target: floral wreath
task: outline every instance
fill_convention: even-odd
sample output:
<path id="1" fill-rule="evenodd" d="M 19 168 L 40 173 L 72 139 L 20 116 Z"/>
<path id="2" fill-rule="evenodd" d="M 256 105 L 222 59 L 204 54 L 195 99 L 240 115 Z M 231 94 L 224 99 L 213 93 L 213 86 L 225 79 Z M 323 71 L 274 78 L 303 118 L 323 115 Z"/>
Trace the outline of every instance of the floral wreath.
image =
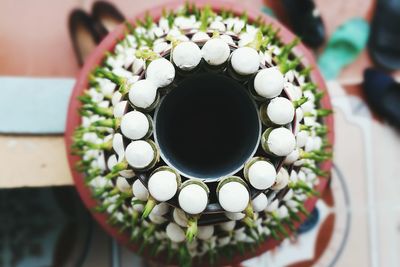
<path id="1" fill-rule="evenodd" d="M 93 70 L 89 78 L 89 88 L 80 96 L 82 123 L 74 132 L 73 152 L 81 157 L 76 169 L 85 174 L 85 182 L 98 202 L 97 211 L 108 214 L 109 223 L 128 233 L 132 241 L 141 245 L 140 251 L 147 249 L 153 256 L 167 251 L 169 261 L 176 255 L 181 265 L 190 265 L 193 258 L 208 257 L 212 264 L 219 257 L 229 257 L 238 251 L 254 248 L 267 238 L 279 239 L 289 236 L 289 231 L 295 231 L 294 223 L 300 220 L 299 212 L 309 216 L 303 204 L 308 197 L 318 195 L 314 188 L 320 178 L 328 175 L 318 165 L 331 157 L 330 146 L 326 138 L 328 130 L 322 118 L 331 114 L 330 110 L 321 108 L 320 101 L 324 94 L 310 78 L 311 67 L 305 66 L 292 51 L 300 41 L 296 39 L 286 45 L 281 42 L 278 29 L 259 20 L 250 23 L 245 13 L 239 17 L 227 9 L 216 13 L 209 7 L 198 8 L 194 5 L 187 4 L 177 11 L 165 11 L 157 23 L 149 15 L 142 21 L 137 21 L 135 27 L 126 22 L 127 32 L 115 47 L 114 52 L 107 52 L 103 63 Z M 154 137 L 153 118 L 161 99 L 177 87 L 178 83 L 196 72 L 216 72 L 247 86 L 248 93 L 256 104 L 262 127 L 259 148 L 251 159 L 235 174 L 210 182 L 183 175 L 160 157 L 160 149 Z"/>

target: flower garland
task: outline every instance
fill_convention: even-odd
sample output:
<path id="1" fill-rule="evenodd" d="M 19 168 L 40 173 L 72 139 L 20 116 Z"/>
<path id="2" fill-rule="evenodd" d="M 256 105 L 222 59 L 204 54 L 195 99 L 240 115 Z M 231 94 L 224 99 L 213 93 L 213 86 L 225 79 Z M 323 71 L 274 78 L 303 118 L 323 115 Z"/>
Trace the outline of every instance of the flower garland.
<path id="1" fill-rule="evenodd" d="M 128 233 L 132 241 L 142 245 L 140 251 L 147 249 L 153 256 L 166 251 L 169 260 L 177 256 L 181 265 L 190 265 L 194 256 L 201 259 L 207 256 L 211 264 L 219 257 L 228 257 L 256 246 L 269 237 L 277 239 L 289 236 L 287 229 L 294 231 L 293 223 L 300 220 L 299 213 L 308 214 L 304 206 L 304 200 L 317 193 L 313 188 L 318 182 L 318 177 L 328 175 L 319 169 L 318 164 L 331 157 L 330 146 L 326 138 L 328 129 L 323 123 L 323 117 L 331 114 L 330 110 L 321 109 L 319 103 L 323 94 L 311 80 L 309 76 L 311 68 L 303 66 L 300 59 L 291 52 L 298 43 L 298 38 L 287 44 L 281 44 L 277 29 L 260 21 L 249 22 L 246 15 L 238 16 L 227 10 L 216 13 L 209 7 L 199 9 L 195 5 L 187 4 L 176 12 L 165 12 L 157 23 L 149 15 L 142 21 L 137 21 L 135 27 L 126 22 L 127 33 L 112 52 L 107 52 L 103 64 L 95 69 L 89 77 L 90 85 L 80 98 L 82 123 L 75 131 L 73 151 L 82 158 L 77 165 L 78 170 L 85 173 L 85 179 L 98 203 L 97 211 L 108 213 L 109 223 Z M 257 155 L 245 164 L 242 177 L 234 176 L 225 177 L 219 181 L 216 191 L 211 191 L 207 184 L 200 180 L 183 177 L 173 168 L 162 161 L 158 147 L 152 138 L 153 128 L 152 117 L 161 97 L 174 89 L 178 74 L 188 75 L 198 68 L 220 72 L 247 85 L 250 93 L 259 107 L 260 119 L 263 125 L 261 140 L 262 154 Z M 218 204 L 221 222 L 212 224 L 202 219 L 210 204 Z M 210 203 L 210 194 L 216 195 L 219 203 Z"/>

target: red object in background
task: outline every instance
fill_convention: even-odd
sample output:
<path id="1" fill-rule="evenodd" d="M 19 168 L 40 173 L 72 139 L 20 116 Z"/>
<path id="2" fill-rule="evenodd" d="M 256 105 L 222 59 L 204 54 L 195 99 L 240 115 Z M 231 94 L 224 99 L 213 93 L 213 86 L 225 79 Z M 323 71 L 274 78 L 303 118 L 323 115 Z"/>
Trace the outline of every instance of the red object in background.
<path id="1" fill-rule="evenodd" d="M 104 39 L 89 57 L 79 75 L 72 94 L 69 105 L 65 137 L 65 142 L 67 149 L 67 156 L 74 181 L 80 195 L 87 208 L 92 211 L 96 205 L 96 200 L 92 198 L 90 190 L 85 184 L 83 174 L 76 171 L 75 166 L 80 157 L 71 154 L 72 137 L 75 128 L 79 126 L 81 122 L 81 118 L 78 111 L 81 105 L 77 98 L 88 87 L 88 76 L 95 66 L 100 64 L 104 57 L 106 51 L 111 51 L 116 44 L 117 40 L 124 36 L 124 25 L 120 25 Z M 325 95 L 321 102 L 323 108 L 331 109 L 332 108 L 326 86 L 313 57 L 302 43 L 295 48 L 295 54 L 302 55 L 302 62 L 313 67 L 311 77 L 321 90 L 325 91 Z M 278 245 L 280 242 L 273 239 L 268 239 L 253 252 L 249 252 L 242 255 L 238 254 L 230 259 L 222 259 L 216 263 L 216 266 L 229 265 L 237 264 L 247 259 L 257 256 Z M 132 251 L 137 251 L 139 246 L 129 241 L 129 236 L 123 233 L 119 233 L 118 229 L 107 224 L 107 214 L 92 212 L 92 214 L 97 221 L 109 234 L 115 238 L 122 244 L 129 247 Z M 262 17 L 266 23 L 271 23 L 275 27 L 280 28 L 280 35 L 282 42 L 287 43 L 293 40 L 296 36 L 274 19 L 254 9 L 246 8 L 248 16 L 250 21 L 254 21 L 258 17 Z M 160 18 L 163 8 L 174 9 L 182 5 L 182 1 L 175 1 L 143 12 L 139 15 L 129 21 L 134 25 L 137 18 L 143 19 L 147 11 L 156 21 Z M 243 7 L 237 5 L 233 6 L 231 2 L 217 1 L 212 1 L 211 6 L 216 12 L 223 8 L 230 9 L 236 14 L 240 14 L 244 11 Z M 328 134 L 328 141 L 333 145 L 334 139 L 334 135 L 333 131 L 334 127 L 333 116 L 331 115 L 325 118 L 325 123 L 330 130 Z M 166 255 L 160 255 L 155 258 L 151 257 L 145 250 L 143 256 L 156 262 L 165 263 Z M 316 190 L 322 194 L 329 180 L 321 177 Z M 307 200 L 305 204 L 306 209 L 310 211 L 314 208 L 317 198 L 313 197 Z M 330 173 L 332 167 L 332 163 L 329 159 L 321 165 L 321 169 Z M 209 4 L 207 0 L 195 1 L 199 7 Z M 294 225 L 298 227 L 299 223 Z M 173 263 L 177 263 L 175 259 Z"/>

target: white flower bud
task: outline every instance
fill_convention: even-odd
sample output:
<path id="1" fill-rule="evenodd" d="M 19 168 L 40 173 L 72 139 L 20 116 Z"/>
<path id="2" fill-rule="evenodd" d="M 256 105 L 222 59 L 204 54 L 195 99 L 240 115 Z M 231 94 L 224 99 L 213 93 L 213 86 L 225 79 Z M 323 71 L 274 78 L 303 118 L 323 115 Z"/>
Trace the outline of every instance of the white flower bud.
<path id="1" fill-rule="evenodd" d="M 257 93 L 261 96 L 267 98 L 272 98 L 277 96 L 281 94 L 284 86 L 284 79 L 282 74 L 277 67 L 269 67 L 271 68 L 266 68 L 259 71 L 256 76 L 254 80 L 254 88 Z"/>
<path id="2" fill-rule="evenodd" d="M 241 47 L 237 49 L 232 53 L 231 62 L 231 64 L 234 71 L 241 75 L 250 75 L 256 72 L 259 68 L 259 58 L 258 53 L 255 49 L 248 47 Z"/>
<path id="3" fill-rule="evenodd" d="M 168 60 L 164 58 L 159 58 L 152 61 L 147 68 L 146 73 L 146 79 L 153 81 L 154 84 L 158 87 L 165 87 L 172 83 L 175 77 L 175 69 L 172 63 Z"/>
<path id="4" fill-rule="evenodd" d="M 148 118 L 142 112 L 136 111 L 132 111 L 127 113 L 122 117 L 120 126 L 122 134 L 126 137 L 130 139 L 135 140 L 143 138 L 148 133 L 150 126 L 150 124 Z"/>
<path id="5" fill-rule="evenodd" d="M 157 89 L 156 85 L 151 81 L 146 79 L 144 80 L 140 80 L 133 84 L 130 89 L 129 92 L 129 99 L 131 103 L 135 106 L 139 108 L 147 108 L 153 104 L 156 99 L 157 93 Z"/>
<path id="6" fill-rule="evenodd" d="M 183 42 L 179 44 L 173 49 L 172 54 L 172 59 L 176 66 L 181 69 L 187 71 L 189 71 L 195 68 L 200 63 L 202 56 L 201 51 L 197 44 L 193 42 L 187 41 L 189 42 Z"/>

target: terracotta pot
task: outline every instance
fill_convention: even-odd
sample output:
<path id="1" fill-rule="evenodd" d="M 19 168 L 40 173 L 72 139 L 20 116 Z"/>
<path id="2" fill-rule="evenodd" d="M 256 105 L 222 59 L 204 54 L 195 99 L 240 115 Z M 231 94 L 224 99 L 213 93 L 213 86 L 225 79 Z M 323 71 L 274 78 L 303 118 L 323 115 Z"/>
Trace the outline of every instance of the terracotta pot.
<path id="1" fill-rule="evenodd" d="M 124 25 L 119 25 L 113 32 L 109 33 L 107 37 L 103 40 L 89 57 L 86 62 L 77 79 L 70 101 L 65 136 L 65 141 L 68 159 L 72 175 L 77 189 L 86 207 L 91 210 L 96 206 L 96 200 L 92 198 L 89 188 L 85 186 L 83 174 L 77 172 L 74 166 L 80 158 L 71 154 L 72 137 L 75 128 L 81 124 L 81 118 L 78 111 L 81 105 L 77 98 L 88 87 L 88 75 L 96 65 L 99 65 L 104 57 L 106 51 L 111 51 L 116 44 L 117 40 L 124 36 Z M 312 66 L 311 78 L 318 86 L 321 90 L 325 91 L 325 95 L 321 102 L 322 107 L 328 109 L 332 108 L 325 83 L 318 69 L 315 61 L 312 55 L 303 44 L 299 44 L 294 51 L 295 54 L 302 55 L 302 62 L 306 65 Z M 228 265 L 233 265 L 245 260 L 261 254 L 277 246 L 280 242 L 273 239 L 268 239 L 255 250 L 251 252 L 247 252 L 243 255 L 237 254 L 232 258 L 228 259 L 224 258 L 217 262 L 215 266 Z M 107 214 L 92 212 L 93 216 L 100 225 L 112 236 L 120 243 L 128 247 L 133 251 L 138 251 L 139 245 L 129 242 L 129 235 L 119 233 L 118 229 L 107 224 Z M 293 40 L 296 36 L 274 19 L 254 9 L 246 8 L 248 16 L 250 21 L 254 21 L 257 17 L 262 17 L 266 23 L 272 23 L 274 27 L 280 28 L 280 35 L 282 42 L 287 43 Z M 144 11 L 130 21 L 134 26 L 136 19 L 143 19 L 147 11 L 156 21 L 160 18 L 163 9 L 175 9 L 182 5 L 183 1 L 174 1 L 164 5 L 155 7 L 149 10 Z M 236 3 L 233 6 L 231 2 L 217 1 L 195 1 L 199 7 L 210 4 L 215 11 L 219 11 L 223 8 L 230 9 L 236 14 L 240 14 L 246 9 Z M 329 142 L 333 145 L 334 141 L 334 127 L 333 116 L 331 115 L 325 118 L 325 123 L 330 130 L 327 136 Z M 321 177 L 320 181 L 315 189 L 322 194 L 330 179 Z M 147 251 L 144 251 L 143 256 L 156 262 L 165 263 L 166 255 L 160 255 L 155 258 L 150 256 Z M 307 200 L 305 204 L 306 209 L 311 211 L 314 207 L 318 197 L 312 197 Z M 321 169 L 325 171 L 330 172 L 332 165 L 331 159 L 321 164 Z M 295 223 L 295 227 L 299 227 L 300 223 Z M 177 263 L 174 259 L 172 264 Z M 299 216 L 304 220 L 304 216 Z"/>

